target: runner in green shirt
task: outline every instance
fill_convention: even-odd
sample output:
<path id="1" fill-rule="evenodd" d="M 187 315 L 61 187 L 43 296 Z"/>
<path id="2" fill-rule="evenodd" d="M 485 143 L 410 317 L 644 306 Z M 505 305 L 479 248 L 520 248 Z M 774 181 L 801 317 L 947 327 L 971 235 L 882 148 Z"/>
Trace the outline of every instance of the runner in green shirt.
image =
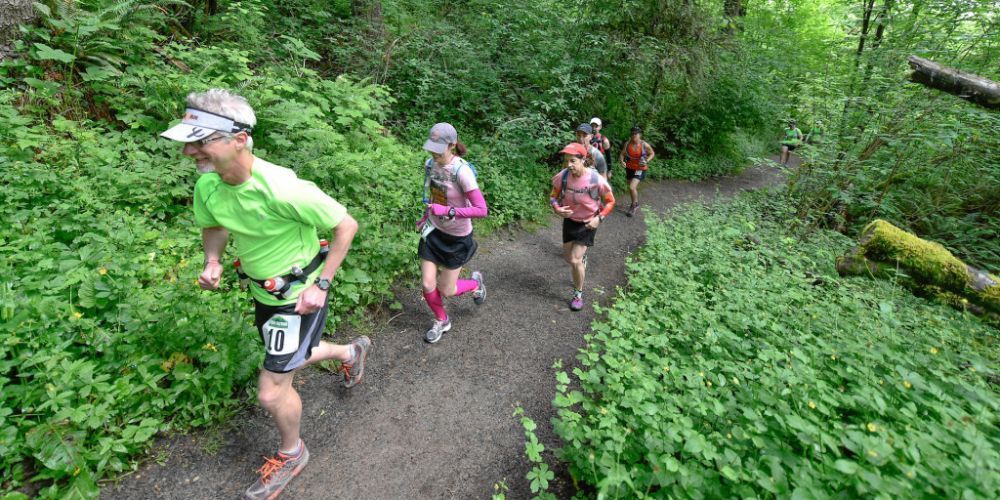
<path id="1" fill-rule="evenodd" d="M 795 119 L 790 119 L 788 122 L 788 126 L 784 131 L 784 135 L 781 144 L 781 149 L 780 160 L 783 165 L 787 165 L 791 151 L 794 151 L 802 142 L 804 137 L 800 129 L 797 128 Z"/>
<path id="2" fill-rule="evenodd" d="M 282 439 L 278 452 L 259 469 L 260 477 L 243 495 L 249 499 L 273 499 L 306 464 L 310 455 L 299 435 L 302 403 L 292 384 L 295 370 L 322 360 L 341 360 L 345 386 L 352 387 L 361 381 L 371 341 L 362 335 L 347 345 L 337 345 L 320 340 L 326 323 L 328 293 L 334 276 L 346 256 L 358 226 L 345 208 L 311 182 L 299 179 L 292 170 L 277 166 L 252 155 L 251 131 L 256 122 L 255 113 L 244 98 L 219 88 L 205 92 L 189 94 L 184 120 L 160 135 L 184 143 L 183 153 L 195 160 L 198 170 L 204 174 L 196 183 L 194 195 L 195 222 L 201 228 L 206 263 L 197 283 L 204 289 L 213 290 L 219 287 L 223 267 L 220 260 L 231 235 L 237 251 L 240 279 L 248 281 L 255 304 L 255 322 L 267 355 L 258 380 L 258 401 L 273 417 Z M 320 241 L 323 232 L 332 238 L 332 246 Z"/>
<path id="3" fill-rule="evenodd" d="M 824 125 L 822 121 L 817 120 L 812 127 L 809 132 L 805 137 L 805 143 L 812 145 L 817 145 L 822 143 L 824 139 L 825 133 L 825 129 Z"/>

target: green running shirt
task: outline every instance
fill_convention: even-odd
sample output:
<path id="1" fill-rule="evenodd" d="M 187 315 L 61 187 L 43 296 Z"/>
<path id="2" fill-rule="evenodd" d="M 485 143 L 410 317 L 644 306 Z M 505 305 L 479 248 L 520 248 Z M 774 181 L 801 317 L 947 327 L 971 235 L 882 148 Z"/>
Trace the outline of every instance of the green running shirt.
<path id="1" fill-rule="evenodd" d="M 217 173 L 204 174 L 196 183 L 194 197 L 195 222 L 200 228 L 223 227 L 232 235 L 243 270 L 250 277 L 261 280 L 288 274 L 294 264 L 304 269 L 319 252 L 319 229 L 329 239 L 328 233 L 346 217 L 346 208 L 322 191 L 312 182 L 299 179 L 293 171 L 254 157 L 250 179 L 237 186 L 226 184 Z M 269 294 L 255 283 L 251 283 L 251 293 L 258 302 L 270 305 L 282 305 L 295 303 L 299 294 L 323 270 L 321 265 L 305 283 L 298 283 L 290 290 L 288 299 L 279 299 Z"/>
<path id="2" fill-rule="evenodd" d="M 801 142 L 799 138 L 801 131 L 797 128 L 785 128 L 785 137 L 781 144 L 793 145 L 797 145 Z"/>

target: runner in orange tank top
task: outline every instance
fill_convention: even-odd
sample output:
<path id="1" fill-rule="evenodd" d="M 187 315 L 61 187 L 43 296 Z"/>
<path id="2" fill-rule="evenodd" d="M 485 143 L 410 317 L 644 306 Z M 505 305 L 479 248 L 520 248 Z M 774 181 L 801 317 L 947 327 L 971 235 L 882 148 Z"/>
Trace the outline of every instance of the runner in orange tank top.
<path id="1" fill-rule="evenodd" d="M 626 176 L 630 191 L 631 203 L 626 213 L 627 217 L 632 217 L 638 208 L 638 185 L 645 178 L 649 162 L 656 156 L 653 148 L 641 138 L 642 131 L 640 127 L 636 126 L 631 129 L 631 138 L 622 149 L 619 155 L 619 161 L 626 170 Z"/>

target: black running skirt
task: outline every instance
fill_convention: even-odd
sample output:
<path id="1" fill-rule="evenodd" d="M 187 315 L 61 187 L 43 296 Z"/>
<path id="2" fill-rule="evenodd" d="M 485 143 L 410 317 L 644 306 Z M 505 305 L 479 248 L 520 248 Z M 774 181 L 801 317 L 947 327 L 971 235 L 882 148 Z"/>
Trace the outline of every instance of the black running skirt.
<path id="1" fill-rule="evenodd" d="M 460 268 L 472 259 L 478 249 L 478 245 L 473 238 L 473 233 L 463 236 L 453 236 L 436 229 L 419 241 L 418 254 L 420 258 L 433 262 L 438 265 L 452 270 Z"/>

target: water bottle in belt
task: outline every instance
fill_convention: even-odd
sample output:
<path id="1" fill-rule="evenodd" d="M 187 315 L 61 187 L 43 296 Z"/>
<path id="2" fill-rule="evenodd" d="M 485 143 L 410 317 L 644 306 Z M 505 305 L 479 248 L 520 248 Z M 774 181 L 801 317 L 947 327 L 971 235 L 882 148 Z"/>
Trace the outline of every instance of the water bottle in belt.
<path id="1" fill-rule="evenodd" d="M 263 288 L 268 292 L 272 294 L 279 294 L 285 287 L 287 283 L 282 277 L 275 277 L 265 280 L 264 283 Z"/>

